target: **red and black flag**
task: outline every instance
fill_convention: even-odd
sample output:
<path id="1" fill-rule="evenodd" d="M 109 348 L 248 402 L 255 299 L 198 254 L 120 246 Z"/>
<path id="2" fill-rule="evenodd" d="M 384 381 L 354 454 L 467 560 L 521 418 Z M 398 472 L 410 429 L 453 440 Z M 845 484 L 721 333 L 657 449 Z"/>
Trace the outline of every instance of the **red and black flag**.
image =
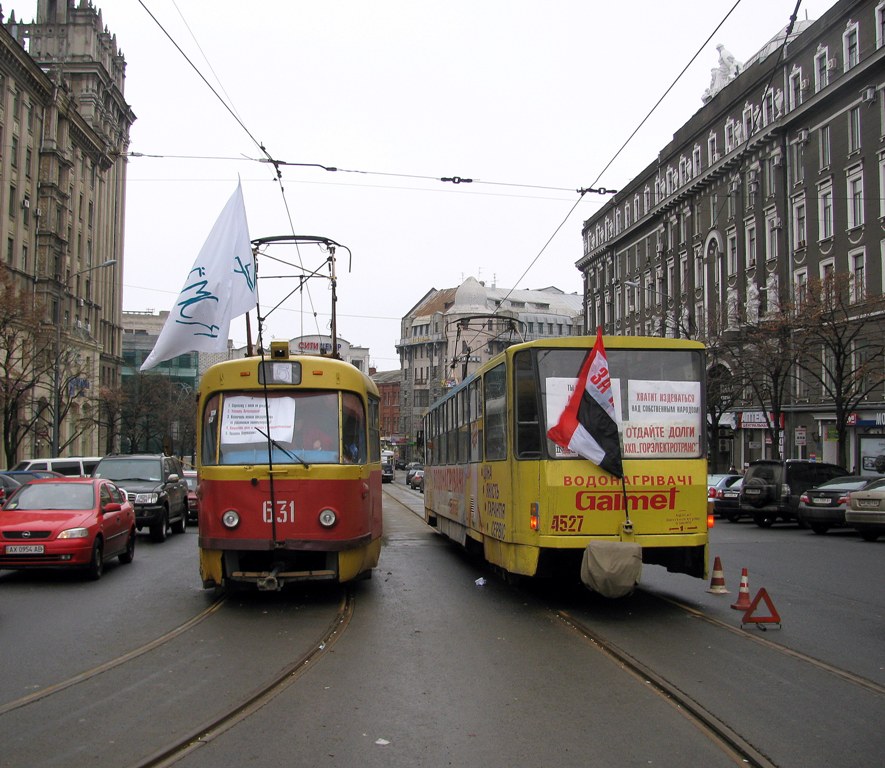
<path id="1" fill-rule="evenodd" d="M 602 329 L 598 327 L 596 343 L 582 365 L 575 390 L 572 394 L 556 425 L 547 431 L 548 437 L 557 444 L 588 459 L 616 477 L 623 478 L 622 456 L 607 359 L 602 337 Z"/>

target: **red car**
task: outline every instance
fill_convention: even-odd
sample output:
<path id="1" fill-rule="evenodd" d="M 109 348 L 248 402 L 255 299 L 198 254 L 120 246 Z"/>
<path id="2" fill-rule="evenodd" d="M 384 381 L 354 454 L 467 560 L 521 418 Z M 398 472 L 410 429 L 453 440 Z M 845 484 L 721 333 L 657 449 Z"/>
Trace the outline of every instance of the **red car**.
<path id="1" fill-rule="evenodd" d="M 187 518 L 187 523 L 197 523 L 199 514 L 199 498 L 197 492 L 198 480 L 196 471 L 188 470 L 184 470 L 184 479 L 187 483 L 188 487 L 187 504 L 188 511 Z"/>
<path id="2" fill-rule="evenodd" d="M 14 569 L 56 567 L 82 568 L 90 579 L 96 580 L 101 577 L 107 560 L 118 556 L 120 563 L 131 563 L 134 556 L 136 532 L 134 511 L 124 492 L 113 483 L 104 479 L 66 477 L 62 479 L 40 479 L 23 485 L 7 498 L 0 511 L 0 569 Z"/>

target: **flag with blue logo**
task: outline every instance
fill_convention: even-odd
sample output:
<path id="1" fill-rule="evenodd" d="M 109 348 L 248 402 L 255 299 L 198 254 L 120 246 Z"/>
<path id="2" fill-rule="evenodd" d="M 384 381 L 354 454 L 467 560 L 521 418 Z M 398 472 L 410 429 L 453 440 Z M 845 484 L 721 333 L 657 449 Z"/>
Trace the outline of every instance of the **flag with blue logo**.
<path id="1" fill-rule="evenodd" d="M 161 362 L 190 351 L 223 352 L 227 350 L 230 321 L 256 307 L 257 301 L 255 268 L 241 185 L 239 184 L 215 223 L 197 258 L 149 356 L 145 360 L 139 370 L 146 371 Z"/>

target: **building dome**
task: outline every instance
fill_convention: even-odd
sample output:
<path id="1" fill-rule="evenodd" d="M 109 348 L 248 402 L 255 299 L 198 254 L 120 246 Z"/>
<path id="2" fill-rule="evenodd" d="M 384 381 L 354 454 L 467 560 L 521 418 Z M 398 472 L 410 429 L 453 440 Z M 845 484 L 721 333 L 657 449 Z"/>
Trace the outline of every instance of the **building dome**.
<path id="1" fill-rule="evenodd" d="M 460 314 L 472 312 L 479 312 L 484 313 L 489 311 L 487 304 L 487 294 L 485 286 L 471 276 L 466 279 L 456 290 L 454 302 L 453 306 L 450 308 L 449 313 L 454 314 Z"/>

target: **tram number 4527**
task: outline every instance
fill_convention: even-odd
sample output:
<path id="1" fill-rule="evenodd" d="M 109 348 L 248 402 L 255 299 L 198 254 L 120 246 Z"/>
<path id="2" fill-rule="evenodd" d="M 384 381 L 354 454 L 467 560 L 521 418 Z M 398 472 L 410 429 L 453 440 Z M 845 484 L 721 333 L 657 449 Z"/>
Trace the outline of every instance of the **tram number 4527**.
<path id="1" fill-rule="evenodd" d="M 281 523 L 295 522 L 295 505 L 293 500 L 277 500 L 276 505 L 276 514 L 274 517 L 274 506 L 272 500 L 264 500 L 262 508 L 262 516 L 263 522 L 268 523 L 274 522 Z"/>
<path id="2" fill-rule="evenodd" d="M 582 531 L 584 517 L 580 515 L 554 515 L 551 520 L 551 530 L 563 533 L 578 533 Z"/>

